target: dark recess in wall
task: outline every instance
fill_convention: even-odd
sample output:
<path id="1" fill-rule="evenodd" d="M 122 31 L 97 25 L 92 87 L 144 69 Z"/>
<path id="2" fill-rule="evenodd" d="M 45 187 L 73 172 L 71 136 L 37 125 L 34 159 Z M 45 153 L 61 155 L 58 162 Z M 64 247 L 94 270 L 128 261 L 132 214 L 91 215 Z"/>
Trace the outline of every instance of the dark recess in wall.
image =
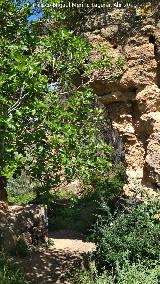
<path id="1" fill-rule="evenodd" d="M 155 37 L 154 35 L 150 35 L 149 38 L 149 43 L 155 44 L 155 40 L 156 42 Z"/>

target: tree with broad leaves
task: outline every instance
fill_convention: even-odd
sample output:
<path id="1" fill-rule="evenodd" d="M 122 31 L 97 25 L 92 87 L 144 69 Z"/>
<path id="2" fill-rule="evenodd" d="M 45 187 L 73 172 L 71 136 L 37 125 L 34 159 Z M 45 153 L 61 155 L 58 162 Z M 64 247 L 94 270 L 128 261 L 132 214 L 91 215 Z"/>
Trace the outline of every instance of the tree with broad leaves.
<path id="1" fill-rule="evenodd" d="M 76 35 L 64 26 L 65 13 L 49 11 L 46 6 L 41 9 L 43 18 L 29 23 L 28 19 L 40 6 L 41 1 L 35 1 L 34 9 L 31 2 L 25 1 L 0 0 L 1 23 L 0 36 L 0 63 L 1 67 L 0 86 L 0 200 L 7 200 L 6 187 L 7 179 L 24 169 L 33 180 L 38 180 L 40 186 L 39 195 L 49 198 L 50 189 L 55 189 L 65 180 L 69 181 L 74 178 L 79 177 L 88 183 L 92 176 L 103 174 L 111 168 L 111 147 L 107 145 L 101 135 L 99 126 L 105 123 L 102 110 L 98 105 L 96 98 L 85 80 L 81 79 L 81 85 L 76 86 L 75 75 L 80 76 L 85 68 L 86 60 L 90 53 L 91 47 L 84 39 Z"/>

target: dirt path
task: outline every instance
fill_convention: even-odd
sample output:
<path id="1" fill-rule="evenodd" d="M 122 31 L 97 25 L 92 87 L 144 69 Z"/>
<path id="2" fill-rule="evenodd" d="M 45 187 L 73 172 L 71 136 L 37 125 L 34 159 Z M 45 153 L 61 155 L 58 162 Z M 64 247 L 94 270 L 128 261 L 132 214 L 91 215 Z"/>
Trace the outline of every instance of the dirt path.
<path id="1" fill-rule="evenodd" d="M 41 248 L 35 251 L 29 256 L 23 259 L 17 258 L 13 260 L 16 262 L 25 274 L 30 281 L 31 284 L 67 284 L 71 283 L 66 279 L 69 279 L 70 275 L 74 275 L 77 268 L 84 267 L 85 263 L 85 259 L 89 252 L 95 251 L 95 244 L 93 243 L 85 242 L 82 235 L 75 233 L 71 231 L 59 231 L 50 233 L 49 239 L 55 243 L 47 249 L 43 249 Z"/>

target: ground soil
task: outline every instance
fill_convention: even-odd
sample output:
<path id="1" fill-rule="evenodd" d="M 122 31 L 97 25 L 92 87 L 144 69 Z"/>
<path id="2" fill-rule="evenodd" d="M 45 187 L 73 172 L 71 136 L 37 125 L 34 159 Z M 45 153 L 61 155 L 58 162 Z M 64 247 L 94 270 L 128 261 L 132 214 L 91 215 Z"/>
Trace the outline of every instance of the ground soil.
<path id="1" fill-rule="evenodd" d="M 81 268 L 84 268 L 87 262 L 87 257 L 89 253 L 95 250 L 95 244 L 90 242 L 86 242 L 81 234 L 72 231 L 64 230 L 53 232 L 49 234 L 49 240 L 53 242 L 48 248 L 41 248 L 33 250 L 31 254 L 24 258 L 14 258 L 14 261 L 24 273 L 31 284 L 69 284 L 71 283 L 69 279 L 71 275 L 74 276 L 77 270 Z"/>

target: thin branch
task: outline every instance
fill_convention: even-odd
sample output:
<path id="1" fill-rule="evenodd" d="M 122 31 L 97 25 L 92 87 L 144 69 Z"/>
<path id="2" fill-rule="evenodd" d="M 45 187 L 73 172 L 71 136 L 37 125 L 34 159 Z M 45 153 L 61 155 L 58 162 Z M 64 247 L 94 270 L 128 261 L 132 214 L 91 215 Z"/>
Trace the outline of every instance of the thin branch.
<path id="1" fill-rule="evenodd" d="M 27 93 L 23 95 L 24 87 L 21 89 L 20 97 L 8 110 L 8 114 L 9 114 L 16 110 L 21 104 L 23 100 L 28 94 L 29 93 Z"/>

